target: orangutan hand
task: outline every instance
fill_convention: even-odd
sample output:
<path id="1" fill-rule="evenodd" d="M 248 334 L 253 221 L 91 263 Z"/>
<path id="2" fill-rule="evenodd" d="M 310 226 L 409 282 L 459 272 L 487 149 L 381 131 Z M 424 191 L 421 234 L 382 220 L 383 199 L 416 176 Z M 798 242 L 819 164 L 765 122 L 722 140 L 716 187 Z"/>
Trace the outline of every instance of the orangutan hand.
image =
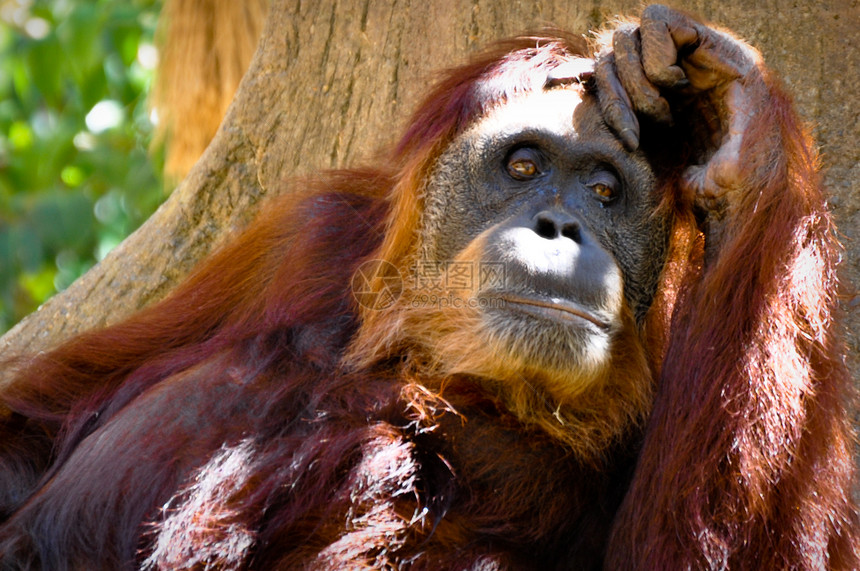
<path id="1" fill-rule="evenodd" d="M 651 5 L 644 10 L 639 25 L 622 25 L 613 32 L 612 51 L 599 56 L 595 76 L 598 94 L 605 119 L 630 151 L 639 147 L 640 125 L 637 117 L 658 123 L 671 124 L 679 115 L 690 128 L 690 147 L 693 151 L 692 164 L 686 169 L 682 183 L 697 208 L 713 220 L 720 220 L 733 202 L 732 194 L 743 189 L 740 153 L 741 143 L 759 102 L 767 101 L 766 89 L 758 65 L 760 57 L 753 48 L 726 33 L 706 26 L 688 15 L 660 5 Z"/>

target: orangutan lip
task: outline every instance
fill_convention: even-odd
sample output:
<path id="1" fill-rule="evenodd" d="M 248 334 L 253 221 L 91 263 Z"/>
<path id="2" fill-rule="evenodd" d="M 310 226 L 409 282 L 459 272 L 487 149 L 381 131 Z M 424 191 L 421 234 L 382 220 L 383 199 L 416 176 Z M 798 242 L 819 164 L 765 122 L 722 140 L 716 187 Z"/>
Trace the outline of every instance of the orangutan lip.
<path id="1" fill-rule="evenodd" d="M 601 320 L 592 314 L 571 303 L 560 300 L 553 300 L 530 297 L 523 297 L 507 294 L 498 296 L 499 299 L 507 303 L 523 306 L 530 306 L 538 309 L 540 313 L 559 312 L 561 317 L 569 319 L 571 316 L 585 320 L 593 324 L 602 330 L 609 330 L 610 324 Z"/>

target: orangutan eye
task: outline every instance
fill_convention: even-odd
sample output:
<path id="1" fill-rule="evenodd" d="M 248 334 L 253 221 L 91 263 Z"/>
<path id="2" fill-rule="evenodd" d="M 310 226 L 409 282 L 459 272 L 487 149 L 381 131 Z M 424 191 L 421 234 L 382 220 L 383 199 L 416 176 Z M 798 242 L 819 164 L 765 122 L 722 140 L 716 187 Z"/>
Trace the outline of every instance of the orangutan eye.
<path id="1" fill-rule="evenodd" d="M 589 181 L 586 185 L 591 191 L 594 197 L 603 204 L 607 204 L 615 200 L 619 193 L 620 184 L 613 174 L 606 172 L 600 172 Z"/>
<path id="2" fill-rule="evenodd" d="M 597 183 L 591 186 L 592 189 L 595 194 L 602 198 L 608 199 L 613 197 L 615 192 L 611 187 L 603 183 Z"/>
<path id="3" fill-rule="evenodd" d="M 506 168 L 509 175 L 516 180 L 526 180 L 534 178 L 540 174 L 539 161 L 538 153 L 534 149 L 528 148 L 520 148 L 511 153 L 507 160 Z"/>

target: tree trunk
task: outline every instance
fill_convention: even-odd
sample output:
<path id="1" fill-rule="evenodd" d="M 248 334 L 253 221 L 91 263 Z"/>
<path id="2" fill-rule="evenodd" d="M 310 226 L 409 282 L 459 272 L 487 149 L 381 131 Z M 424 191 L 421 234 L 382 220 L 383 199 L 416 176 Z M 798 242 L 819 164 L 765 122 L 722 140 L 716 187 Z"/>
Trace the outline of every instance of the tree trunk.
<path id="1" fill-rule="evenodd" d="M 638 15 L 639 0 L 537 0 L 514 2 L 447 0 L 430 2 L 348 1 L 292 2 L 273 0 L 259 47 L 215 138 L 185 180 L 152 218 L 88 273 L 0 338 L 0 356 L 43 350 L 79 331 L 109 324 L 166 295 L 200 259 L 250 220 L 264 196 L 290 191 L 284 180 L 361 160 L 384 160 L 385 154 L 375 155 L 403 128 L 413 106 L 434 78 L 433 71 L 464 60 L 469 53 L 494 40 L 549 24 L 580 32 L 598 27 L 615 14 Z M 763 0 L 751 8 L 740 0 L 733 0 L 715 5 L 705 0 L 692 0 L 682 6 L 734 30 L 761 48 L 769 65 L 782 73 L 803 114 L 818 124 L 816 133 L 824 148 L 838 222 L 849 241 L 860 224 L 860 197 L 857 150 L 860 136 L 858 77 L 848 72 L 860 68 L 860 57 L 854 37 L 860 20 L 860 8 L 836 1 L 829 4 Z M 843 275 L 857 283 L 860 272 L 856 242 L 848 241 L 849 250 Z M 855 313 L 848 322 L 852 330 L 860 331 L 860 321 Z M 858 339 L 851 334 L 852 356 L 857 356 Z"/>

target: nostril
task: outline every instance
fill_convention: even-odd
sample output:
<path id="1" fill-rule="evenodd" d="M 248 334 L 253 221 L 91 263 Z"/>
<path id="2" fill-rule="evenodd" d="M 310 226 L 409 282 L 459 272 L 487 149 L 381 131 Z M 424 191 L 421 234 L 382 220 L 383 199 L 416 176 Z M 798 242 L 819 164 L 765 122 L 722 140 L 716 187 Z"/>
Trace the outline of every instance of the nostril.
<path id="1" fill-rule="evenodd" d="M 557 228 L 555 222 L 550 218 L 546 216 L 539 216 L 536 221 L 534 231 L 543 238 L 548 239 L 553 239 L 557 237 Z"/>
<path id="2" fill-rule="evenodd" d="M 577 222 L 568 222 L 562 225 L 561 235 L 573 241 L 578 244 L 581 243 L 581 236 L 580 227 Z"/>
<path id="3" fill-rule="evenodd" d="M 548 240 L 553 240 L 561 237 L 566 238 L 578 244 L 582 244 L 582 230 L 580 222 L 572 216 L 566 214 L 549 211 L 542 211 L 532 218 L 533 230 L 538 236 Z"/>

